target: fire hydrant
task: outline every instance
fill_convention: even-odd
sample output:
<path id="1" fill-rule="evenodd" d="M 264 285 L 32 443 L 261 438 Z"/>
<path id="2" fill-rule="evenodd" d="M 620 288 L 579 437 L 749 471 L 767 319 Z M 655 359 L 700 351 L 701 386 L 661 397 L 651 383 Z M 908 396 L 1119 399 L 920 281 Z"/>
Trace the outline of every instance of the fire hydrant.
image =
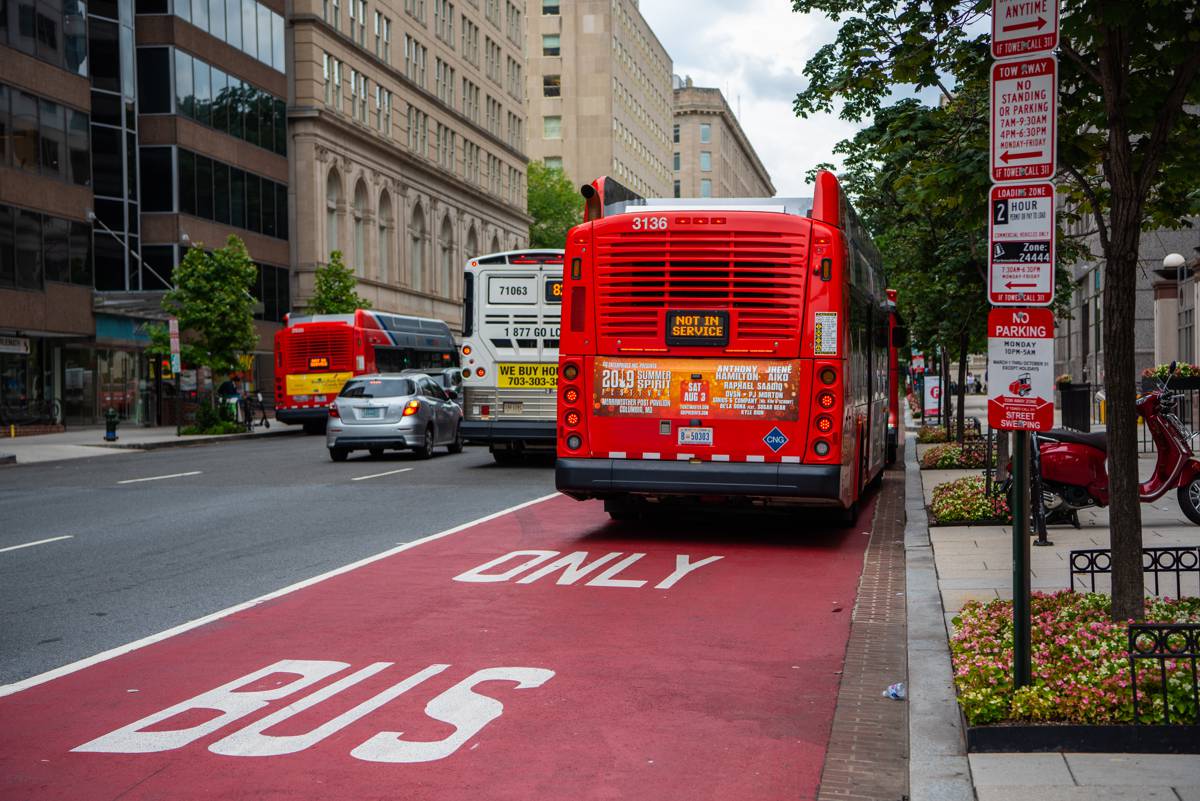
<path id="1" fill-rule="evenodd" d="M 105 414 L 106 431 L 103 439 L 110 442 L 118 440 L 117 430 L 119 419 L 118 413 L 115 409 L 110 407 Z"/>

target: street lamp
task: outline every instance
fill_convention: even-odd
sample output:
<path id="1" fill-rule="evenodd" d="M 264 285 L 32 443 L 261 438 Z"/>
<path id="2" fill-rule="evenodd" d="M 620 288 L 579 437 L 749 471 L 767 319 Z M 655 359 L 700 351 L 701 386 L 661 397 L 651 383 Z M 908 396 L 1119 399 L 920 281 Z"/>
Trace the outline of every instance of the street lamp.
<path id="1" fill-rule="evenodd" d="M 98 217 L 92 209 L 86 209 L 86 219 L 90 222 L 97 224 L 107 233 L 122 245 L 128 254 L 138 262 L 139 266 L 147 270 L 155 276 L 158 280 L 171 289 L 175 289 L 174 285 L 165 279 L 149 265 L 145 263 L 137 253 L 130 249 L 125 240 L 114 232 L 101 220 Z"/>
<path id="2" fill-rule="evenodd" d="M 1169 253 L 1162 260 L 1164 272 L 1174 270 L 1177 290 L 1177 315 L 1176 326 L 1178 332 L 1180 325 L 1181 313 L 1183 309 L 1183 271 L 1186 261 L 1180 253 Z M 1179 351 L 1178 355 L 1182 360 L 1186 355 L 1187 361 L 1191 361 L 1191 347 L 1184 353 L 1183 343 L 1181 340 L 1176 347 Z"/>

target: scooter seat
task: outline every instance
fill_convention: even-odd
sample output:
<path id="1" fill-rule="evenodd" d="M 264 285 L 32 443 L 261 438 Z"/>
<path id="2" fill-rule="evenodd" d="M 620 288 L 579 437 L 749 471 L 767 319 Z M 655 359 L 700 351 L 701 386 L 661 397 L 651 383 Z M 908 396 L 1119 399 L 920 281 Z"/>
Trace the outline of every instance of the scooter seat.
<path id="1" fill-rule="evenodd" d="M 1089 446 L 1107 453 L 1107 438 L 1105 432 L 1089 433 L 1078 432 L 1066 429 L 1053 429 L 1048 431 L 1038 433 L 1039 438 L 1050 440 L 1058 442 L 1079 444 Z"/>

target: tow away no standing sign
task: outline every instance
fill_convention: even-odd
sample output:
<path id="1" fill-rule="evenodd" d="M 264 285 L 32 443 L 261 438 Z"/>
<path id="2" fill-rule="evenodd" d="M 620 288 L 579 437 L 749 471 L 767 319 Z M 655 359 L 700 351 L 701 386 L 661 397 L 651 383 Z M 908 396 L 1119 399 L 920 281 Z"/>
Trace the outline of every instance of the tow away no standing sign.
<path id="1" fill-rule="evenodd" d="M 1048 180 L 1054 177 L 1056 161 L 1057 73 L 1057 60 L 1053 55 L 993 63 L 991 73 L 991 173 L 993 182 Z"/>
<path id="2" fill-rule="evenodd" d="M 1003 430 L 1042 431 L 1053 428 L 1054 407 L 1053 398 L 1054 315 L 1048 308 L 999 308 L 991 310 L 988 320 L 988 417 L 990 427 Z"/>
<path id="3" fill-rule="evenodd" d="M 992 305 L 1050 305 L 1054 298 L 1055 224 L 1055 192 L 1053 184 L 1045 183 L 993 185 L 990 194 L 989 240 L 989 300 Z"/>

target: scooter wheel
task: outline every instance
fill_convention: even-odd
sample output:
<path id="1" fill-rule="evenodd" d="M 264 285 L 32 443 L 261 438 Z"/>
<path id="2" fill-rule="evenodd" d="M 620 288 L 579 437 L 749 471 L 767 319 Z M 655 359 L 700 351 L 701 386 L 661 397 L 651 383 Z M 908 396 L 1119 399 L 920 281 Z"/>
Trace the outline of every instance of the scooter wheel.
<path id="1" fill-rule="evenodd" d="M 1177 499 L 1183 512 L 1193 524 L 1200 525 L 1200 476 L 1195 476 L 1187 483 L 1177 488 Z"/>

